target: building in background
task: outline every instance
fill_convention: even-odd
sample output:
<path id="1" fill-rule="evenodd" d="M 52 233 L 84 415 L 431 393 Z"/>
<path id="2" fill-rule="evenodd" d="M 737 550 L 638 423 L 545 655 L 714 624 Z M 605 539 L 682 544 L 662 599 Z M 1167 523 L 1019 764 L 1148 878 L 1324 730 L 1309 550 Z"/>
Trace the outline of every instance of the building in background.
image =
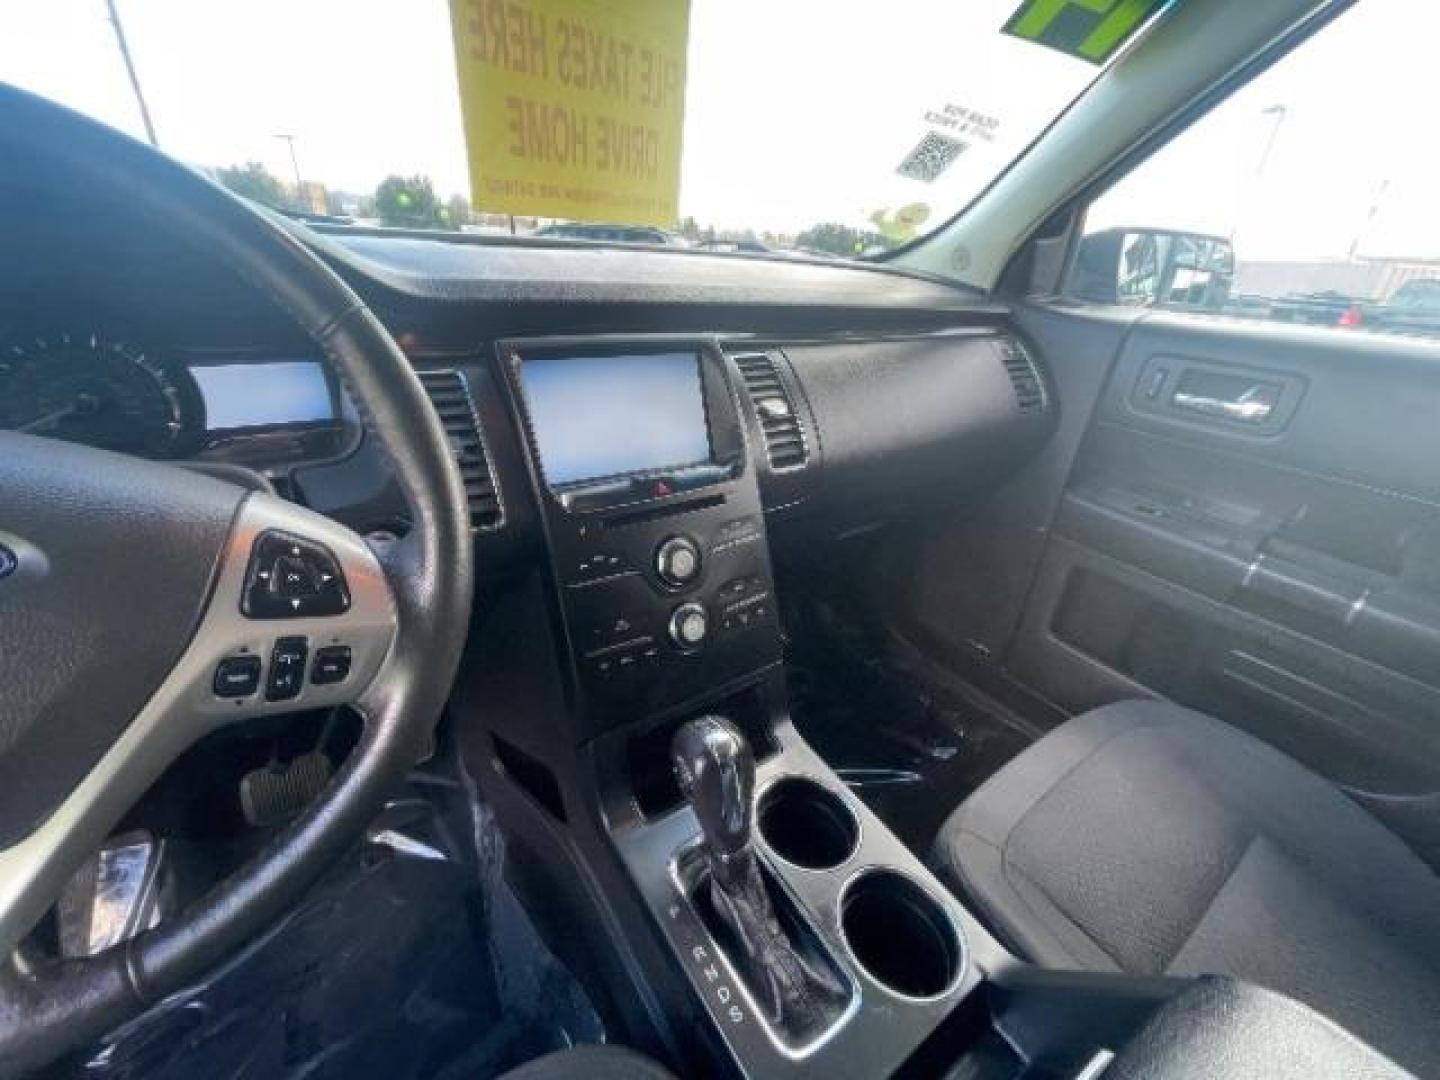
<path id="1" fill-rule="evenodd" d="M 1363 301 L 1379 302 L 1386 300 L 1406 282 L 1419 279 L 1440 279 L 1440 259 L 1370 258 L 1293 261 L 1249 261 L 1242 258 L 1237 261 L 1233 293 L 1244 296 L 1276 297 L 1334 294 Z"/>

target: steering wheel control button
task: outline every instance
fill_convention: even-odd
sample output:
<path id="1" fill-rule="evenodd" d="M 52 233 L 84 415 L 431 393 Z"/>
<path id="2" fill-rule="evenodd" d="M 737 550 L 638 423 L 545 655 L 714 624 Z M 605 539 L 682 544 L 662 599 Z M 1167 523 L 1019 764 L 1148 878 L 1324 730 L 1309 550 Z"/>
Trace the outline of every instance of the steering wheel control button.
<path id="1" fill-rule="evenodd" d="M 217 666 L 213 681 L 213 691 L 218 696 L 228 698 L 239 698 L 251 696 L 259 689 L 262 665 L 260 657 L 252 655 L 243 655 L 223 658 Z"/>
<path id="2" fill-rule="evenodd" d="M 349 646 L 327 646 L 316 649 L 310 676 L 311 682 L 316 685 L 324 685 L 342 682 L 348 677 L 351 667 L 352 654 Z"/>
<path id="3" fill-rule="evenodd" d="M 314 595 L 318 590 L 319 584 L 318 579 L 313 569 L 305 559 L 299 556 L 287 554 L 281 556 L 275 560 L 269 583 L 271 593 L 283 600 L 304 600 Z"/>
<path id="4" fill-rule="evenodd" d="M 655 553 L 655 570 L 662 582 L 671 587 L 678 588 L 690 583 L 698 577 L 701 567 L 701 554 L 696 542 L 685 536 L 672 536 L 663 541 Z"/>
<path id="5" fill-rule="evenodd" d="M 695 651 L 704 643 L 709 631 L 708 616 L 705 608 L 697 603 L 687 603 L 676 608 L 672 614 L 669 626 L 669 633 L 674 644 L 684 651 Z"/>
<path id="6" fill-rule="evenodd" d="M 309 652 L 307 640 L 303 637 L 282 637 L 276 641 L 271 653 L 269 673 L 267 678 L 265 696 L 267 701 L 279 701 L 291 699 L 299 695 L 303 687 Z"/>
<path id="7" fill-rule="evenodd" d="M 339 615 L 350 608 L 349 590 L 337 560 L 323 545 L 278 531 L 266 531 L 256 539 L 251 553 L 241 605 L 242 614 L 255 619 L 271 619 Z"/>

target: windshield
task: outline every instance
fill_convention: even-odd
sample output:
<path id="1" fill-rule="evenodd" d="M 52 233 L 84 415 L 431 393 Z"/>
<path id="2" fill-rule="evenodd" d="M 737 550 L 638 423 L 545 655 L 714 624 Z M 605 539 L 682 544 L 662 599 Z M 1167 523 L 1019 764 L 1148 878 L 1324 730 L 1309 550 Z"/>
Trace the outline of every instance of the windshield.
<path id="1" fill-rule="evenodd" d="M 893 0 L 885 4 L 819 0 L 650 0 L 246 0 L 48 0 L 0 7 L 0 78 L 70 106 L 144 139 L 149 129 L 160 148 L 258 202 L 359 225 L 455 230 L 595 243 L 681 245 L 740 254 L 794 251 L 848 257 L 885 251 L 931 231 L 964 207 L 1085 88 L 1123 37 L 1104 27 L 1092 4 L 1009 0 Z"/>

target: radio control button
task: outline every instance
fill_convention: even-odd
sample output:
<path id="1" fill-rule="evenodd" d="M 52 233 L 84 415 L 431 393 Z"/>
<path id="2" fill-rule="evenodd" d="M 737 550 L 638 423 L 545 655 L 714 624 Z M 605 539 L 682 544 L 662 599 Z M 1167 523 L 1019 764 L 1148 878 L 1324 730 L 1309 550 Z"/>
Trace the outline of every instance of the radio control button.
<path id="1" fill-rule="evenodd" d="M 681 650 L 690 651 L 697 649 L 704 643 L 709 631 L 708 615 L 705 608 L 697 603 L 687 603 L 676 608 L 672 614 L 669 626 L 669 632 L 672 640 Z"/>
<path id="2" fill-rule="evenodd" d="M 657 550 L 655 558 L 655 571 L 662 581 L 673 587 L 683 586 L 698 577 L 701 567 L 701 553 L 694 541 L 684 536 L 672 536 L 664 541 Z"/>

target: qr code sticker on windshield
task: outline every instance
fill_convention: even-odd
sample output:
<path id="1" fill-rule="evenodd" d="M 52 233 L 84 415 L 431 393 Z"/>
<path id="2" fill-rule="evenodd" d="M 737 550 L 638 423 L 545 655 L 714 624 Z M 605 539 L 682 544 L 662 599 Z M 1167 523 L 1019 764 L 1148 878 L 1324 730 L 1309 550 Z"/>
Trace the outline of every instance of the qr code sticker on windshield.
<path id="1" fill-rule="evenodd" d="M 940 176 L 968 146 L 965 142 L 936 131 L 929 131 L 897 168 L 899 175 L 927 183 L 932 182 Z"/>

